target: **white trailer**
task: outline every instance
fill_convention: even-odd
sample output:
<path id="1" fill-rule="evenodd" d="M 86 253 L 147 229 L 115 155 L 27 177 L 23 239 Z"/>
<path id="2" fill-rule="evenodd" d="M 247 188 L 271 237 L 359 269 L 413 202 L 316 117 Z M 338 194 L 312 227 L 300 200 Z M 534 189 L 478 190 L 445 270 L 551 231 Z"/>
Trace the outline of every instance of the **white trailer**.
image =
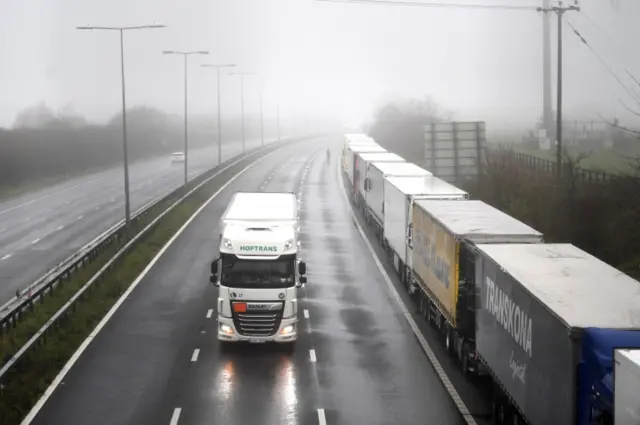
<path id="1" fill-rule="evenodd" d="M 365 182 L 366 201 L 365 216 L 367 222 L 373 222 L 378 232 L 378 236 L 382 236 L 382 232 L 384 219 L 384 179 L 388 177 L 401 176 L 425 177 L 431 175 L 431 173 L 412 163 L 406 162 L 371 162 L 369 165 Z"/>
<path id="2" fill-rule="evenodd" d="M 262 343 L 267 342 L 288 343 L 291 349 L 297 339 L 298 309 L 298 290 L 306 281 L 306 265 L 299 257 L 298 201 L 294 193 L 255 193 L 241 192 L 235 194 L 221 219 L 220 228 L 220 256 L 211 263 L 211 282 L 219 288 L 216 308 L 218 327 L 217 337 L 223 349 L 226 343 L 239 342 Z"/>
<path id="3" fill-rule="evenodd" d="M 366 199 L 365 182 L 368 175 L 368 169 L 370 164 L 374 162 L 379 163 L 406 163 L 405 159 L 395 153 L 387 152 L 374 153 L 362 152 L 357 154 L 357 167 L 355 175 L 359 178 L 353 183 L 357 190 L 357 198 L 358 204 L 366 210 Z"/>
<path id="4" fill-rule="evenodd" d="M 388 152 L 383 148 L 377 144 L 375 145 L 352 145 L 348 146 L 347 150 L 346 163 L 346 171 L 350 188 L 352 195 L 356 195 L 356 187 L 354 187 L 354 182 L 357 177 L 357 154 L 362 153 L 379 153 Z"/>
<path id="5" fill-rule="evenodd" d="M 616 349 L 614 356 L 614 425 L 636 425 L 640 424 L 640 349 Z"/>
<path id="6" fill-rule="evenodd" d="M 425 199 L 456 200 L 470 199 L 468 193 L 435 176 L 398 176 L 384 178 L 384 204 L 383 237 L 384 245 L 388 247 L 393 257 L 393 263 L 403 282 L 412 293 L 416 288 L 410 285 L 412 249 L 407 245 L 407 231 L 412 220 L 413 202 Z"/>
<path id="7" fill-rule="evenodd" d="M 341 159 L 343 170 L 346 173 L 346 166 L 347 150 L 350 145 L 374 145 L 378 146 L 378 144 L 370 137 L 365 134 L 345 134 L 343 142 L 343 146 L 341 154 Z"/>

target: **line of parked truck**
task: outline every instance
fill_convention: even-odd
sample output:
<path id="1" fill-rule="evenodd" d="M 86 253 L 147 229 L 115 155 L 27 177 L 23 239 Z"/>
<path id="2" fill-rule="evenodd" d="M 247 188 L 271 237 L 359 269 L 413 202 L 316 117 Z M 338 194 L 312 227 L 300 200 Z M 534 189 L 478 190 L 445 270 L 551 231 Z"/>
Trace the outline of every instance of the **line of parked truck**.
<path id="1" fill-rule="evenodd" d="M 491 385 L 493 416 L 495 424 L 516 424 L 545 425 L 640 424 L 640 283 L 573 245 L 566 243 L 545 243 L 542 233 L 482 201 L 471 199 L 468 193 L 384 148 L 364 134 L 346 134 L 341 159 L 346 184 L 353 201 L 388 253 L 401 281 L 416 302 L 420 314 L 436 328 L 446 349 L 470 380 Z"/>

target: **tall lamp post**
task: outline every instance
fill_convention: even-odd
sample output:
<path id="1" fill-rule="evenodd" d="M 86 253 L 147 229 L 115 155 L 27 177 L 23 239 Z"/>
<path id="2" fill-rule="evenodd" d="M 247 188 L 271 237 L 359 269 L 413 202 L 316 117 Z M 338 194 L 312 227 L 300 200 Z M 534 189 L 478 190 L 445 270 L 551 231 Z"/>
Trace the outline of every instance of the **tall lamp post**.
<path id="1" fill-rule="evenodd" d="M 184 184 L 186 187 L 188 180 L 188 105 L 188 57 L 192 55 L 208 55 L 208 51 L 165 51 L 161 52 L 166 55 L 179 55 L 183 56 L 184 62 L 184 154 L 185 158 L 184 173 Z"/>
<path id="2" fill-rule="evenodd" d="M 244 108 L 244 77 L 253 74 L 247 72 L 243 73 L 239 72 L 231 73 L 229 75 L 237 75 L 240 77 L 241 87 L 241 105 L 242 139 L 242 151 L 244 154 L 245 150 L 246 139 L 245 132 Z"/>
<path id="3" fill-rule="evenodd" d="M 123 141 L 124 173 L 125 208 L 125 226 L 129 229 L 131 220 L 130 207 L 129 180 L 128 159 L 128 147 L 127 134 L 126 111 L 125 81 L 124 54 L 124 31 L 133 30 L 164 28 L 167 26 L 160 24 L 149 24 L 151 25 L 112 27 L 92 26 L 88 25 L 75 27 L 79 30 L 97 30 L 118 31 L 120 36 L 121 75 L 122 119 Z"/>
<path id="4" fill-rule="evenodd" d="M 233 64 L 214 65 L 212 64 L 205 64 L 201 67 L 208 67 L 215 68 L 217 72 L 217 119 L 218 123 L 217 127 L 218 137 L 218 165 L 220 165 L 222 156 L 221 151 L 221 112 L 220 89 L 220 69 L 227 67 L 234 67 L 237 65 Z"/>

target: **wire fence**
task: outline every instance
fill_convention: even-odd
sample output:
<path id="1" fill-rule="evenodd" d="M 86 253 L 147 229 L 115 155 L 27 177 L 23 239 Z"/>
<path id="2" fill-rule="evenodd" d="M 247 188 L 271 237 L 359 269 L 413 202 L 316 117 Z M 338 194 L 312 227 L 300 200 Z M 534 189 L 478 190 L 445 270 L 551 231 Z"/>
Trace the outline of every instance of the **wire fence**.
<path id="1" fill-rule="evenodd" d="M 510 160 L 518 163 L 537 173 L 544 173 L 554 175 L 556 172 L 556 163 L 555 161 L 542 158 L 532 155 L 508 149 L 501 149 L 493 152 L 494 156 L 497 156 L 503 160 Z M 627 177 L 630 177 L 622 174 L 617 174 L 577 167 L 571 170 L 571 163 L 564 162 L 564 166 L 563 175 L 570 175 L 572 172 L 576 181 L 580 183 L 591 184 L 600 184 Z"/>

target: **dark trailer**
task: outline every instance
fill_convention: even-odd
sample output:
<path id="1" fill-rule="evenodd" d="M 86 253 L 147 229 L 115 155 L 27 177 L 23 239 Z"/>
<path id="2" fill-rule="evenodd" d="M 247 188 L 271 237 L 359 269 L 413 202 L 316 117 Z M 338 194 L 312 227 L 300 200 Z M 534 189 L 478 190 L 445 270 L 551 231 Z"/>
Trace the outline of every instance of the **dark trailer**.
<path id="1" fill-rule="evenodd" d="M 517 416 L 532 425 L 585 425 L 613 419 L 613 365 L 614 347 L 640 347 L 640 283 L 598 259 L 570 244 L 477 244 L 476 279 L 477 291 L 476 346 L 481 359 L 489 369 L 495 384 L 498 415 Z"/>

